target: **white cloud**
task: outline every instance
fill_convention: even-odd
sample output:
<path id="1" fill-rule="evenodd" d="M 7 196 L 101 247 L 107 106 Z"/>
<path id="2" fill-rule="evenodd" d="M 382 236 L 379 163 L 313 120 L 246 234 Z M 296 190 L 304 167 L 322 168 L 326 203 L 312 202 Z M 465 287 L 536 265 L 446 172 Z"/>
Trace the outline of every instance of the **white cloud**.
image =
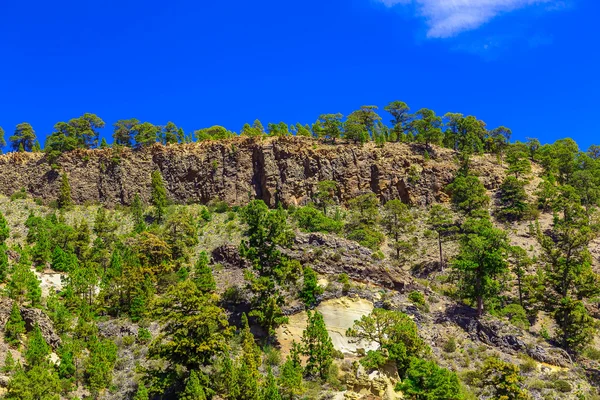
<path id="1" fill-rule="evenodd" d="M 420 15 L 426 18 L 429 29 L 426 36 L 433 38 L 444 38 L 454 36 L 461 32 L 478 28 L 498 15 L 535 4 L 541 4 L 545 3 L 551 5 L 563 2 L 554 0 L 376 0 L 389 7 L 416 3 Z"/>

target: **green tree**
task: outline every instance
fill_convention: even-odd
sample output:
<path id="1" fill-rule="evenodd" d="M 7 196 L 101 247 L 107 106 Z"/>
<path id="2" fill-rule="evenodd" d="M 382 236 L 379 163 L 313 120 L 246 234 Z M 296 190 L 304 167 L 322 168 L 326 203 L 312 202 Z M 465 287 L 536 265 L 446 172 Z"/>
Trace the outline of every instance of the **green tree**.
<path id="1" fill-rule="evenodd" d="M 113 378 L 113 371 L 117 358 L 117 346 L 111 339 L 101 339 L 93 338 L 89 347 L 89 355 L 85 364 L 85 376 L 88 382 L 88 386 L 93 394 L 97 397 L 100 391 L 110 386 Z"/>
<path id="2" fill-rule="evenodd" d="M 36 140 L 36 136 L 35 132 L 32 127 L 29 123 L 25 122 L 17 125 L 13 136 L 9 137 L 9 141 L 14 152 L 15 151 L 31 151 L 33 147 Z"/>
<path id="3" fill-rule="evenodd" d="M 394 136 L 392 141 L 399 142 L 403 140 L 408 129 L 408 125 L 412 117 L 409 113 L 410 109 L 407 104 L 401 101 L 393 101 L 384 108 L 384 110 L 390 113 L 393 117 L 392 122 L 393 126 L 392 131 Z"/>
<path id="4" fill-rule="evenodd" d="M 316 122 L 313 124 L 312 129 L 315 134 L 319 138 L 326 138 L 330 139 L 334 143 L 342 134 L 342 114 L 338 113 L 336 114 L 324 114 L 320 115 Z"/>
<path id="5" fill-rule="evenodd" d="M 140 383 L 136 392 L 133 398 L 133 400 L 149 400 L 149 394 L 148 390 L 144 384 Z"/>
<path id="6" fill-rule="evenodd" d="M 393 241 L 392 246 L 395 250 L 396 254 L 396 259 L 400 259 L 401 252 L 410 254 L 414 253 L 416 244 L 414 240 L 412 241 L 403 240 L 403 236 L 413 233 L 416 229 L 414 222 L 414 217 L 408 206 L 399 200 L 395 199 L 387 202 L 383 208 L 383 213 L 382 224 L 386 231 Z"/>
<path id="7" fill-rule="evenodd" d="M 154 170 L 151 175 L 152 182 L 151 183 L 151 195 L 152 203 L 155 208 L 156 219 L 160 223 L 162 222 L 165 216 L 168 203 L 167 191 L 165 187 L 162 175 L 159 170 Z"/>
<path id="8" fill-rule="evenodd" d="M 403 392 L 405 398 L 413 400 L 463 400 L 460 383 L 456 374 L 446 369 L 440 367 L 434 362 L 416 358 L 412 358 L 410 365 L 406 373 L 406 377 L 401 382 L 397 384 L 396 389 Z"/>
<path id="9" fill-rule="evenodd" d="M 536 138 L 526 138 L 527 142 L 526 143 L 528 149 L 530 161 L 537 161 L 537 155 L 541 145 L 540 141 Z"/>
<path id="10" fill-rule="evenodd" d="M 282 292 L 282 287 L 297 280 L 301 265 L 296 261 L 290 260 L 282 254 L 279 248 L 289 246 L 293 237 L 293 234 L 287 222 L 287 217 L 284 209 L 269 210 L 264 202 L 260 200 L 253 200 L 241 211 L 242 218 L 247 226 L 246 235 L 247 239 L 243 240 L 240 249 L 242 255 L 252 263 L 252 269 L 246 271 L 245 276 L 249 290 L 255 294 L 252 300 L 252 310 L 249 316 L 256 317 L 259 323 L 269 334 L 273 335 L 277 326 L 287 321 L 281 310 L 284 300 Z"/>
<path id="11" fill-rule="evenodd" d="M 512 265 L 512 269 L 517 279 L 517 287 L 519 299 L 519 305 L 526 310 L 525 298 L 526 296 L 524 286 L 525 288 L 525 277 L 528 267 L 532 265 L 533 261 L 527 254 L 526 250 L 519 246 L 511 246 L 509 251 L 510 255 L 510 264 Z"/>
<path id="12" fill-rule="evenodd" d="M 510 144 L 510 139 L 512 135 L 512 131 L 506 127 L 502 126 L 492 130 L 488 132 L 489 139 L 488 152 L 497 154 L 501 157 L 505 150 Z"/>
<path id="13" fill-rule="evenodd" d="M 329 180 L 326 180 L 318 182 L 317 187 L 317 191 L 315 195 L 315 199 L 317 203 L 322 209 L 325 216 L 327 216 L 327 209 L 335 204 L 334 199 L 337 188 L 337 182 Z"/>
<path id="14" fill-rule="evenodd" d="M 242 359 L 236 374 L 237 380 L 237 385 L 239 388 L 238 400 L 258 400 L 260 393 L 258 379 L 259 375 L 258 371 L 254 365 L 248 363 L 246 359 Z"/>
<path id="15" fill-rule="evenodd" d="M 134 223 L 134 233 L 140 233 L 146 229 L 146 225 L 144 215 L 144 206 L 138 193 L 136 194 L 131 205 L 131 212 L 133 217 Z"/>
<path id="16" fill-rule="evenodd" d="M 117 121 L 114 125 L 114 130 L 113 137 L 115 144 L 122 146 L 132 147 L 136 133 L 136 127 L 139 125 L 140 121 L 136 119 L 130 119 L 126 120 L 121 120 Z"/>
<path id="17" fill-rule="evenodd" d="M 519 373 L 519 367 L 513 364 L 504 362 L 497 358 L 488 358 L 485 363 L 481 375 L 483 378 L 483 386 L 490 389 L 493 393 L 491 399 L 496 400 L 529 400 L 531 397 L 527 390 L 521 388 L 520 384 L 525 380 Z"/>
<path id="18" fill-rule="evenodd" d="M 31 367 L 38 365 L 47 365 L 49 362 L 50 348 L 44 338 L 40 329 L 37 323 L 29 336 L 29 337 L 25 354 L 25 359 L 28 366 Z"/>
<path id="19" fill-rule="evenodd" d="M 477 177 L 472 175 L 466 176 L 457 176 L 451 184 L 447 188 L 450 192 L 453 203 L 457 209 L 468 214 L 481 209 L 487 206 L 489 202 L 489 198 L 486 193 L 486 189 Z"/>
<path id="20" fill-rule="evenodd" d="M 424 108 L 418 111 L 417 111 L 411 124 L 411 129 L 413 129 L 415 133 L 415 137 L 418 142 L 425 144 L 427 150 L 431 150 L 431 145 L 434 144 L 438 145 L 442 143 L 443 135 L 441 128 L 442 126 L 442 118 L 436 115 L 432 110 Z"/>
<path id="21" fill-rule="evenodd" d="M 198 369 L 210 362 L 214 355 L 218 355 L 227 349 L 228 340 L 231 336 L 231 330 L 224 310 L 216 306 L 216 295 L 204 295 L 192 281 L 183 281 L 167 289 L 166 293 L 156 301 L 155 314 L 160 322 L 165 324 L 162 333 L 150 344 L 149 355 L 153 358 L 162 358 L 176 365 L 181 365 L 189 369 Z"/>
<path id="22" fill-rule="evenodd" d="M 25 324 L 22 318 L 17 302 L 13 301 L 10 315 L 6 323 L 4 328 L 5 334 L 5 338 L 8 343 L 14 346 L 18 345 L 21 341 L 21 337 L 25 332 Z"/>
<path id="23" fill-rule="evenodd" d="M 102 149 L 106 149 L 110 148 L 110 147 L 105 138 L 102 138 L 101 141 L 99 148 Z"/>
<path id="24" fill-rule="evenodd" d="M 499 198 L 500 202 L 500 207 L 498 208 L 497 215 L 500 220 L 507 221 L 519 221 L 526 217 L 529 209 L 528 198 L 524 188 L 525 183 L 512 176 L 505 177 L 505 179 L 500 188 Z"/>
<path id="25" fill-rule="evenodd" d="M 282 397 L 288 400 L 293 400 L 304 393 L 303 380 L 303 370 L 297 350 L 294 354 L 288 355 L 287 359 L 281 367 L 279 381 L 280 390 Z M 295 341 L 292 345 L 292 350 L 298 347 Z"/>
<path id="26" fill-rule="evenodd" d="M 279 391 L 277 383 L 272 371 L 269 367 L 267 374 L 265 382 L 261 392 L 261 400 L 282 400 L 282 397 Z"/>
<path id="27" fill-rule="evenodd" d="M 104 121 L 94 114 L 86 113 L 80 117 L 72 119 L 67 122 L 59 122 L 55 124 L 53 133 L 46 139 L 45 151 L 48 153 L 51 160 L 55 159 L 63 153 L 69 151 L 79 148 L 90 149 L 98 146 L 99 134 L 98 129 L 105 127 Z"/>
<path id="28" fill-rule="evenodd" d="M 163 237 L 171 249 L 171 259 L 179 264 L 183 262 L 189 261 L 190 251 L 194 246 L 198 244 L 198 233 L 197 224 L 193 216 L 184 208 L 179 208 L 166 219 L 165 223 Z"/>
<path id="29" fill-rule="evenodd" d="M 57 374 L 52 367 L 45 365 L 36 365 L 30 368 L 17 370 L 8 384 L 7 392 L 4 398 L 8 400 L 60 400 L 59 394 L 61 390 L 60 381 Z"/>
<path id="30" fill-rule="evenodd" d="M 7 221 L 2 213 L 0 211 L 0 244 L 5 244 L 6 240 L 10 237 L 10 232 L 9 227 Z"/>
<path id="31" fill-rule="evenodd" d="M 354 325 L 346 333 L 347 336 L 354 339 L 357 343 L 375 343 L 379 346 L 377 351 L 381 354 L 383 349 L 387 350 L 388 357 L 395 362 L 399 372 L 402 376 L 408 367 L 410 362 L 410 357 L 419 357 L 424 355 L 429 351 L 427 346 L 418 334 L 418 330 L 416 324 L 405 314 L 397 311 L 375 308 L 369 315 L 361 317 L 361 319 L 354 321 Z"/>
<path id="32" fill-rule="evenodd" d="M 73 202 L 71 194 L 71 189 L 68 177 L 66 173 L 63 173 L 61 179 L 61 183 L 59 191 L 59 195 L 57 200 L 57 204 L 60 209 L 66 209 L 72 206 Z"/>
<path id="33" fill-rule="evenodd" d="M 185 388 L 183 392 L 178 399 L 183 400 L 205 400 L 206 396 L 205 391 L 202 385 L 201 385 L 198 372 L 194 370 L 192 370 L 187 380 Z"/>
<path id="34" fill-rule="evenodd" d="M 557 332 L 557 339 L 562 346 L 570 352 L 577 353 L 593 338 L 595 331 L 594 325 L 581 301 L 596 296 L 600 293 L 600 277 L 591 269 L 591 257 L 588 246 L 591 240 L 597 236 L 596 226 L 591 224 L 588 216 L 573 188 L 563 186 L 561 193 L 554 220 L 551 231 L 538 232 L 538 238 L 543 250 L 541 258 L 545 279 L 543 300 L 547 309 L 554 312 L 554 316 L 558 326 Z"/>
<path id="35" fill-rule="evenodd" d="M 6 373 L 4 374 L 9 374 L 13 372 L 17 367 L 17 362 L 15 361 L 11 351 L 9 349 L 6 353 L 6 354 L 4 362 L 4 366 L 2 368 L 2 372 Z"/>
<path id="36" fill-rule="evenodd" d="M 529 159 L 528 149 L 525 144 L 521 143 L 517 143 L 508 147 L 506 151 L 506 158 L 508 165 L 508 173 L 514 174 L 516 178 L 520 178 L 521 175 L 525 175 L 531 173 L 531 163 Z"/>
<path id="37" fill-rule="evenodd" d="M 317 297 L 323 293 L 323 288 L 318 285 L 318 280 L 317 275 L 313 269 L 308 266 L 303 267 L 303 284 L 302 288 L 299 293 L 299 297 L 304 303 L 306 307 L 310 308 L 314 307 L 317 303 Z"/>
<path id="38" fill-rule="evenodd" d="M 5 133 L 2 127 L 0 127 L 0 154 L 2 154 L 2 148 L 6 146 L 6 142 L 4 136 Z"/>
<path id="39" fill-rule="evenodd" d="M 374 132 L 377 121 L 381 121 L 381 117 L 377 113 L 378 106 L 363 106 L 358 110 L 354 111 L 348 116 L 347 120 L 361 127 L 363 132 L 367 134 L 365 142 L 370 137 L 374 137 Z"/>
<path id="40" fill-rule="evenodd" d="M 434 204 L 430 209 L 427 220 L 427 224 L 437 235 L 441 270 L 443 270 L 445 266 L 445 262 L 443 254 L 443 248 L 442 246 L 444 239 L 450 236 L 456 232 L 456 228 L 452 214 L 450 210 L 438 204 Z"/>
<path id="41" fill-rule="evenodd" d="M 179 129 L 173 122 L 169 121 L 161 130 L 161 142 L 166 145 L 169 144 L 175 144 L 179 142 L 178 135 Z"/>
<path id="42" fill-rule="evenodd" d="M 372 227 L 376 225 L 379 220 L 379 200 L 375 194 L 371 192 L 366 194 L 360 195 L 350 200 L 348 204 L 351 211 L 351 224 L 358 226 L 362 225 Z"/>
<path id="43" fill-rule="evenodd" d="M 210 293 L 214 293 L 216 290 L 216 284 L 212 272 L 212 270 L 209 265 L 209 260 L 208 256 L 206 252 L 202 251 L 199 255 L 199 257 L 195 264 L 194 269 L 193 280 L 197 287 L 201 292 L 206 294 Z"/>
<path id="44" fill-rule="evenodd" d="M 134 137 L 137 147 L 146 147 L 151 145 L 157 142 L 160 138 L 161 128 L 152 124 L 149 122 L 142 122 L 144 123 L 139 123 L 134 127 L 135 131 Z"/>
<path id="45" fill-rule="evenodd" d="M 494 228 L 489 218 L 471 219 L 465 221 L 462 228 L 464 234 L 460 242 L 459 254 L 452 264 L 459 278 L 459 290 L 462 296 L 473 300 L 476 304 L 478 316 L 482 316 L 484 311 L 484 303 L 496 297 L 500 289 L 500 283 L 498 279 L 508 271 L 507 255 L 508 247 L 508 241 L 506 233 L 499 229 Z"/>
<path id="46" fill-rule="evenodd" d="M 309 376 L 318 377 L 325 379 L 333 360 L 333 356 L 334 348 L 330 337 L 325 325 L 322 314 L 317 311 L 312 313 L 308 310 L 307 314 L 308 318 L 308 326 L 304 331 L 302 337 L 303 353 L 307 358 L 307 363 L 305 369 L 305 374 Z"/>
<path id="47" fill-rule="evenodd" d="M 0 243 L 0 283 L 1 283 L 5 282 L 8 274 L 9 269 L 8 256 L 8 249 L 5 243 Z"/>

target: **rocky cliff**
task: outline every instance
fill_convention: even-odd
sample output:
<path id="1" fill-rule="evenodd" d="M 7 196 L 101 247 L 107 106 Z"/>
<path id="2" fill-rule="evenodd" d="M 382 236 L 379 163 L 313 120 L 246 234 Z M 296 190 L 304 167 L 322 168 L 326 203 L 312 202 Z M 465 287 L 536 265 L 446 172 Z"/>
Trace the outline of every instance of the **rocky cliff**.
<path id="1" fill-rule="evenodd" d="M 292 137 L 260 140 L 241 138 L 224 141 L 168 146 L 156 145 L 141 150 L 123 149 L 82 150 L 65 154 L 51 166 L 43 153 L 11 153 L 0 157 L 0 194 L 9 195 L 22 189 L 34 197 L 48 202 L 57 198 L 62 173 L 69 175 L 74 203 L 99 202 L 110 205 L 129 204 L 137 192 L 146 201 L 150 198 L 150 173 L 157 169 L 161 171 L 171 198 L 176 203 L 205 203 L 219 198 L 232 205 L 244 204 L 250 199 L 258 198 L 273 206 L 279 202 L 285 205 L 305 203 L 314 194 L 318 181 L 333 180 L 339 183 L 337 198 L 343 202 L 363 192 L 372 191 L 383 200 L 398 198 L 407 203 L 423 205 L 446 199 L 442 189 L 451 181 L 457 168 L 452 151 L 440 148 L 435 149 L 430 160 L 424 159 L 422 146 L 390 143 L 379 149 L 370 143 L 363 146 L 351 144 L 324 144 L 313 139 Z M 484 158 L 475 160 L 474 167 L 480 170 L 485 185 L 492 190 L 501 181 L 502 170 Z"/>

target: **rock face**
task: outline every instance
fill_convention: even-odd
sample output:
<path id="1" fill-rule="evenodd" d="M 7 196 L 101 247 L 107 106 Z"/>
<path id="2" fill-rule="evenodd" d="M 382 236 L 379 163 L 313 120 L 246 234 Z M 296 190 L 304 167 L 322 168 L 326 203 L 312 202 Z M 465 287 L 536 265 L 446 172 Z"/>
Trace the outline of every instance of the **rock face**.
<path id="1" fill-rule="evenodd" d="M 58 348 L 61 343 L 61 339 L 56 333 L 52 322 L 48 316 L 38 309 L 22 307 L 20 309 L 21 315 L 25 323 L 27 332 L 32 330 L 36 324 L 38 325 L 43 336 L 47 343 L 54 349 Z M 0 326 L 4 327 L 10 315 L 12 307 L 12 300 L 3 297 L 0 301 Z"/>
<path id="2" fill-rule="evenodd" d="M 258 140 L 239 138 L 224 141 L 168 146 L 157 145 L 139 150 L 126 149 L 82 150 L 63 154 L 52 167 L 43 153 L 10 153 L 0 157 L 0 194 L 9 195 L 22 189 L 36 198 L 49 202 L 57 198 L 63 172 L 69 176 L 74 202 L 80 204 L 87 202 L 101 202 L 109 205 L 130 204 L 137 192 L 147 202 L 150 198 L 152 170 L 160 170 L 171 198 L 176 203 L 205 203 L 218 199 L 233 205 L 243 205 L 250 199 L 262 199 L 271 207 L 280 202 L 285 205 L 306 203 L 314 193 L 318 182 L 324 180 L 333 180 L 339 183 L 336 195 L 342 203 L 361 193 L 372 191 L 382 200 L 397 199 L 416 205 L 426 205 L 447 198 L 442 190 L 452 179 L 457 168 L 452 150 L 437 148 L 431 160 L 425 160 L 418 145 L 390 143 L 379 149 L 371 143 L 361 146 L 350 144 L 327 145 L 308 138 L 287 137 Z M 482 158 L 472 164 L 488 188 L 495 188 L 501 181 L 491 163 Z"/>
<path id="3" fill-rule="evenodd" d="M 360 245 L 355 242 L 332 235 L 317 233 L 297 233 L 293 243 L 290 248 L 281 249 L 283 253 L 292 259 L 298 260 L 302 265 L 309 265 L 318 273 L 326 276 L 335 277 L 343 273 L 347 274 L 354 281 L 368 283 L 402 292 L 409 289 L 413 283 L 410 276 L 399 268 L 386 261 L 373 258 L 371 250 Z M 212 253 L 213 262 L 222 264 L 227 268 L 243 269 L 249 267 L 246 261 L 240 256 L 238 248 L 232 245 L 225 245 L 215 249 Z"/>

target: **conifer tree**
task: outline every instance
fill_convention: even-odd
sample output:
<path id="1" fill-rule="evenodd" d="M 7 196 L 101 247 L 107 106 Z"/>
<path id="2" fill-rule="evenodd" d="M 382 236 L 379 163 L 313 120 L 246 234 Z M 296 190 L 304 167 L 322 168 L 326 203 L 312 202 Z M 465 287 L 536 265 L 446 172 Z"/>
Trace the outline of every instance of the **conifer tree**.
<path id="1" fill-rule="evenodd" d="M 242 343 L 243 358 L 251 369 L 257 371 L 261 363 L 261 354 L 260 350 L 256 344 L 254 336 L 251 332 L 247 316 L 244 312 L 242 315 L 242 330 L 240 335 Z"/>
<path id="2" fill-rule="evenodd" d="M 69 262 L 68 255 L 58 246 L 56 246 L 52 254 L 51 262 L 51 266 L 53 270 L 61 272 L 68 272 L 67 266 L 68 268 Z"/>
<path id="3" fill-rule="evenodd" d="M 299 294 L 300 299 L 303 301 L 306 307 L 310 308 L 314 307 L 317 303 L 317 297 L 323 293 L 323 289 L 318 284 L 317 275 L 313 269 L 306 265 L 303 269 L 303 286 Z"/>
<path id="4" fill-rule="evenodd" d="M 99 147 L 101 148 L 99 149 L 106 149 L 110 147 L 107 142 L 105 138 L 102 138 L 101 142 Z"/>
<path id="5" fill-rule="evenodd" d="M 0 243 L 0 283 L 1 283 L 5 282 L 8 274 L 9 269 L 8 258 L 8 250 L 7 246 L 3 243 Z"/>
<path id="6" fill-rule="evenodd" d="M 5 337 L 7 342 L 12 345 L 15 346 L 19 344 L 21 340 L 21 335 L 25 333 L 25 324 L 22 318 L 17 302 L 13 301 L 10 315 L 5 325 Z"/>
<path id="7" fill-rule="evenodd" d="M 194 267 L 194 275 L 193 280 L 196 285 L 201 292 L 206 293 L 211 293 L 215 292 L 216 288 L 216 284 L 210 266 L 208 265 L 209 261 L 208 256 L 206 252 L 202 251 L 199 255 L 199 257 Z"/>
<path id="8" fill-rule="evenodd" d="M 305 374 L 309 376 L 325 378 L 333 359 L 334 348 L 330 337 L 325 325 L 322 314 L 316 311 L 314 313 L 308 312 L 308 325 L 302 336 L 303 352 L 307 359 L 307 364 L 305 368 Z"/>
<path id="9" fill-rule="evenodd" d="M 239 391 L 239 395 L 238 400 L 258 400 L 259 395 L 260 393 L 258 380 L 259 374 L 257 369 L 253 365 L 249 364 L 247 360 L 243 357 L 237 371 L 237 376 Z"/>
<path id="10" fill-rule="evenodd" d="M 161 173 L 157 170 L 154 170 L 151 175 L 152 180 L 151 189 L 151 193 L 152 203 L 155 208 L 156 218 L 159 223 L 163 221 L 168 203 L 167 193 Z"/>
<path id="11" fill-rule="evenodd" d="M 144 217 L 144 206 L 138 193 L 136 194 L 131 205 L 131 212 L 133 217 L 134 223 L 134 233 L 140 233 L 146 229 L 146 225 Z"/>
<path id="12" fill-rule="evenodd" d="M 287 356 L 286 360 L 281 367 L 279 381 L 282 397 L 288 400 L 293 400 L 304 393 L 303 382 L 303 368 L 300 362 L 298 344 L 293 341 L 291 354 Z"/>
<path id="13" fill-rule="evenodd" d="M 264 386 L 261 392 L 261 400 L 282 400 L 282 398 L 278 388 L 276 380 L 270 367 L 267 373 L 266 381 L 265 379 Z"/>
<path id="14" fill-rule="evenodd" d="M 396 199 L 387 202 L 384 206 L 384 217 L 382 220 L 383 226 L 392 240 L 392 246 L 395 250 L 396 259 L 400 259 L 401 252 L 409 253 L 414 252 L 415 245 L 414 241 L 401 240 L 403 235 L 410 234 L 414 232 L 416 228 L 414 224 L 414 217 L 407 205 Z"/>
<path id="15" fill-rule="evenodd" d="M 50 354 L 50 348 L 44 338 L 40 329 L 37 323 L 29 336 L 27 347 L 25 354 L 25 359 L 28 366 L 30 367 L 47 365 L 49 361 L 48 358 Z"/>
<path id="16" fill-rule="evenodd" d="M 35 267 L 44 267 L 49 260 L 50 262 L 52 255 L 50 247 L 49 231 L 42 227 L 39 231 L 37 237 L 36 243 L 31 250 L 31 258 Z"/>
<path id="17" fill-rule="evenodd" d="M 140 383 L 136 392 L 133 398 L 133 400 L 149 400 L 149 395 L 148 390 L 143 383 Z"/>
<path id="18" fill-rule="evenodd" d="M 4 136 L 5 133 L 3 128 L 1 126 L 0 128 L 0 154 L 4 153 L 3 152 L 3 147 L 7 146 L 6 145 L 6 142 Z"/>
<path id="19" fill-rule="evenodd" d="M 9 373 L 13 372 L 16 368 L 17 365 L 15 361 L 11 351 L 9 350 L 8 350 L 4 361 L 4 365 L 2 369 L 3 372 L 8 374 Z"/>
<path id="20" fill-rule="evenodd" d="M 459 289 L 462 295 L 473 300 L 476 304 L 478 316 L 482 316 L 484 311 L 484 303 L 498 294 L 499 288 L 498 279 L 508 271 L 507 255 L 509 247 L 506 233 L 499 229 L 494 228 L 489 218 L 471 218 L 466 220 L 463 226 L 464 235 L 461 239 L 460 253 L 452 265 L 459 277 Z"/>
<path id="21" fill-rule="evenodd" d="M 9 227 L 7 221 L 2 213 L 0 211 L 0 245 L 5 243 L 6 241 L 9 237 L 10 232 Z"/>
<path id="22" fill-rule="evenodd" d="M 236 367 L 230 357 L 226 356 L 222 360 L 222 362 L 218 371 L 217 378 L 216 386 L 219 393 L 223 395 L 228 399 L 236 399 L 239 397 L 240 389 L 238 384 L 237 371 Z"/>
<path id="23" fill-rule="evenodd" d="M 443 249 L 442 245 L 445 239 L 457 230 L 454 223 L 450 210 L 438 204 L 432 206 L 429 212 L 427 223 L 432 230 L 437 233 L 440 262 L 441 269 L 443 270 L 445 266 L 445 262 L 443 254 Z"/>
<path id="24" fill-rule="evenodd" d="M 60 209 L 66 209 L 72 206 L 73 204 L 71 193 L 71 189 L 68 177 L 66 173 L 62 174 L 61 182 L 57 204 Z"/>
<path id="25" fill-rule="evenodd" d="M 192 370 L 187 380 L 185 388 L 183 394 L 178 398 L 181 400 L 205 400 L 206 396 L 205 391 L 200 382 L 197 371 Z"/>

